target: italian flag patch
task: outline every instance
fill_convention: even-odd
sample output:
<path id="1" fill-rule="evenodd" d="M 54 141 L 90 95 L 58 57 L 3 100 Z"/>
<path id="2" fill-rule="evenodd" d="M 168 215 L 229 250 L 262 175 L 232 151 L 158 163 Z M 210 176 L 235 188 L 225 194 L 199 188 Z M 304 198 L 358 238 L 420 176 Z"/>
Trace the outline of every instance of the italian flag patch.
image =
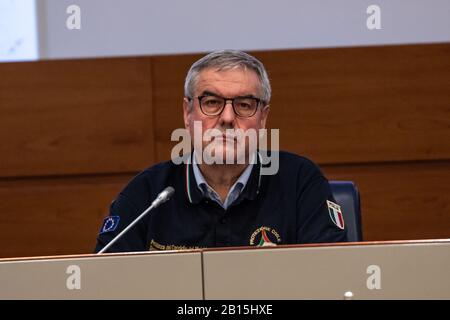
<path id="1" fill-rule="evenodd" d="M 344 228 L 344 220 L 343 215 L 341 209 L 341 207 L 335 203 L 327 200 L 327 204 L 330 217 L 333 223 L 339 228 L 343 230 Z"/>

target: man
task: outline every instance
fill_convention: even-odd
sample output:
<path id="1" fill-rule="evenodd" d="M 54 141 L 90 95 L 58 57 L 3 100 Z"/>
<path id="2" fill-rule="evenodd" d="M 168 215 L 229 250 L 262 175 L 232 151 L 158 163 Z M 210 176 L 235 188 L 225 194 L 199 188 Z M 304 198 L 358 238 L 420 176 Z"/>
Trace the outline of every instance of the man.
<path id="1" fill-rule="evenodd" d="M 177 164 L 172 161 L 158 164 L 142 172 L 130 182 L 111 205 L 110 216 L 106 218 L 98 236 L 96 250 L 100 250 L 147 208 L 166 186 L 172 186 L 176 191 L 171 199 L 154 210 L 139 222 L 107 251 L 111 252 L 183 249 L 209 247 L 291 244 L 346 241 L 346 233 L 339 206 L 334 203 L 328 182 L 314 163 L 304 158 L 287 152 L 271 153 L 279 162 L 279 168 L 275 174 L 263 174 L 264 166 L 261 154 L 247 136 L 239 140 L 237 133 L 264 130 L 268 115 L 271 90 L 267 73 L 261 62 L 244 52 L 228 50 L 211 53 L 193 64 L 186 77 L 183 110 L 185 126 L 193 140 L 193 151 L 185 155 L 186 163 Z M 200 124 L 200 130 L 213 132 L 208 138 L 203 135 L 196 139 L 196 124 Z"/>

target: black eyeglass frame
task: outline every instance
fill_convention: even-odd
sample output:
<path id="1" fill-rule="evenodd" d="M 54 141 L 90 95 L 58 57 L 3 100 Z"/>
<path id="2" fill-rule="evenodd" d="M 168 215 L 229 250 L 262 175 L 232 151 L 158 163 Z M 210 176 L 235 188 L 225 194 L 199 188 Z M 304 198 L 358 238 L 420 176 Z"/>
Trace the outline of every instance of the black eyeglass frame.
<path id="1" fill-rule="evenodd" d="M 200 109 L 204 115 L 214 117 L 218 116 L 222 113 L 229 101 L 231 101 L 231 104 L 233 108 L 233 110 L 236 116 L 243 118 L 248 118 L 253 117 L 257 112 L 258 108 L 262 103 L 264 106 L 265 102 L 263 100 L 252 96 L 240 96 L 233 98 L 227 98 L 216 95 L 208 94 L 204 95 L 198 96 L 197 97 L 199 103 Z M 247 116 L 241 115 L 237 112 L 235 106 L 234 101 L 237 99 L 252 99 L 256 101 L 256 107 L 253 113 L 252 114 Z M 202 103 L 201 100 L 206 97 L 216 97 L 224 100 L 224 103 L 222 107 L 217 113 L 213 114 L 209 114 L 204 111 L 202 107 Z M 189 102 L 193 100 L 193 98 L 189 97 L 185 97 L 187 98 Z"/>

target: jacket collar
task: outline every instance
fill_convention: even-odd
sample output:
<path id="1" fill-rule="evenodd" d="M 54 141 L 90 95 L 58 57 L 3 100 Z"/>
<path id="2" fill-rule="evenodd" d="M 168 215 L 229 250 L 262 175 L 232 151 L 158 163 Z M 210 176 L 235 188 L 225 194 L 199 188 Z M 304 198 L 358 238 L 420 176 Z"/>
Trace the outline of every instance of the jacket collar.
<path id="1" fill-rule="evenodd" d="M 191 153 L 188 158 L 185 164 L 184 172 L 185 178 L 185 188 L 187 200 L 191 203 L 196 204 L 200 203 L 203 198 L 205 197 L 202 192 L 198 187 L 193 170 L 192 159 L 193 153 Z M 252 165 L 253 167 L 249 178 L 246 185 L 242 191 L 237 201 L 239 202 L 245 199 L 254 200 L 260 191 L 261 183 L 260 166 L 261 168 L 261 158 L 258 151 L 256 163 Z"/>

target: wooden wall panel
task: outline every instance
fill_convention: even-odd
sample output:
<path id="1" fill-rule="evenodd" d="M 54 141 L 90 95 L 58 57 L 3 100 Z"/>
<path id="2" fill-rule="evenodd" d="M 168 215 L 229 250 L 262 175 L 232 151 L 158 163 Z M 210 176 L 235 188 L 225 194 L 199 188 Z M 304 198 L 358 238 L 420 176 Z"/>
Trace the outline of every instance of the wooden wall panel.
<path id="1" fill-rule="evenodd" d="M 108 214 L 109 206 L 112 201 L 132 176 L 127 174 L 109 177 L 95 177 L 47 179 L 28 179 L 5 181 L 0 181 L 0 257 L 52 255 L 87 253 L 93 252 L 97 235 L 104 217 Z"/>
<path id="2" fill-rule="evenodd" d="M 155 151 L 156 161 L 165 161 L 170 159 L 171 149 L 178 142 L 171 142 L 170 139 L 172 131 L 177 128 L 184 128 L 182 105 L 184 94 L 184 81 L 191 64 L 201 57 L 201 55 L 179 55 L 175 56 L 167 56 L 153 57 L 152 60 L 153 83 L 153 90 L 154 96 L 153 100 L 155 123 Z"/>
<path id="3" fill-rule="evenodd" d="M 254 53 L 267 67 L 274 88 L 268 127 L 280 129 L 280 144 L 282 149 L 305 155 L 322 164 L 437 159 L 450 159 L 450 58 L 450 44 L 424 45 L 279 51 Z M 189 67 L 200 55 L 153 57 L 154 87 L 155 96 L 154 101 L 157 133 L 155 137 L 158 160 L 169 158 L 172 144 L 168 138 L 173 129 L 183 126 L 181 108 L 184 78 Z"/>
<path id="4" fill-rule="evenodd" d="M 0 64 L 0 213 L 0 257 L 84 253 L 92 251 L 98 229 L 111 201 L 132 175 L 156 162 L 169 159 L 172 145 L 169 138 L 173 129 L 183 127 L 182 102 L 184 78 L 189 67 L 201 55 L 176 55 L 136 58 L 94 59 Z M 280 129 L 280 148 L 307 156 L 320 164 L 330 179 L 354 180 L 361 190 L 364 233 L 367 240 L 415 239 L 449 237 L 450 207 L 450 59 L 450 44 L 275 51 L 253 53 L 267 65 L 274 91 L 269 126 Z"/>
<path id="5" fill-rule="evenodd" d="M 394 161 L 428 159 L 450 159 L 450 44 L 435 45 L 398 46 L 301 50 L 262 53 L 258 55 L 268 68 L 273 84 L 273 107 L 269 125 L 280 129 L 281 147 L 313 158 L 320 163 L 354 163 L 380 161 Z"/>
<path id="6" fill-rule="evenodd" d="M 376 164 L 349 166 L 322 166 L 323 171 L 330 180 L 350 180 L 355 182 L 359 189 L 361 196 L 363 228 L 363 235 L 365 240 L 396 240 L 442 238 L 450 238 L 450 161 L 435 162 Z"/>
<path id="7" fill-rule="evenodd" d="M 0 210 L 1 214 L 0 219 L 0 257 L 44 255 L 87 253 L 92 251 L 103 217 L 107 214 L 110 202 L 132 177 L 132 174 L 115 176 L 33 180 L 27 179 L 0 182 Z M 378 164 L 352 166 L 328 165 L 321 167 L 329 179 L 344 180 L 353 180 L 358 186 L 361 193 L 364 234 L 365 240 L 387 240 L 445 238 L 450 238 L 450 194 L 447 189 L 450 178 L 450 162 L 434 162 L 436 163 Z"/>
<path id="8" fill-rule="evenodd" d="M 148 58 L 133 58 L 129 59 L 101 59 L 0 64 L 0 175 L 5 177 L 134 171 L 144 168 L 153 160 L 153 120 L 151 108 L 151 65 Z"/>

